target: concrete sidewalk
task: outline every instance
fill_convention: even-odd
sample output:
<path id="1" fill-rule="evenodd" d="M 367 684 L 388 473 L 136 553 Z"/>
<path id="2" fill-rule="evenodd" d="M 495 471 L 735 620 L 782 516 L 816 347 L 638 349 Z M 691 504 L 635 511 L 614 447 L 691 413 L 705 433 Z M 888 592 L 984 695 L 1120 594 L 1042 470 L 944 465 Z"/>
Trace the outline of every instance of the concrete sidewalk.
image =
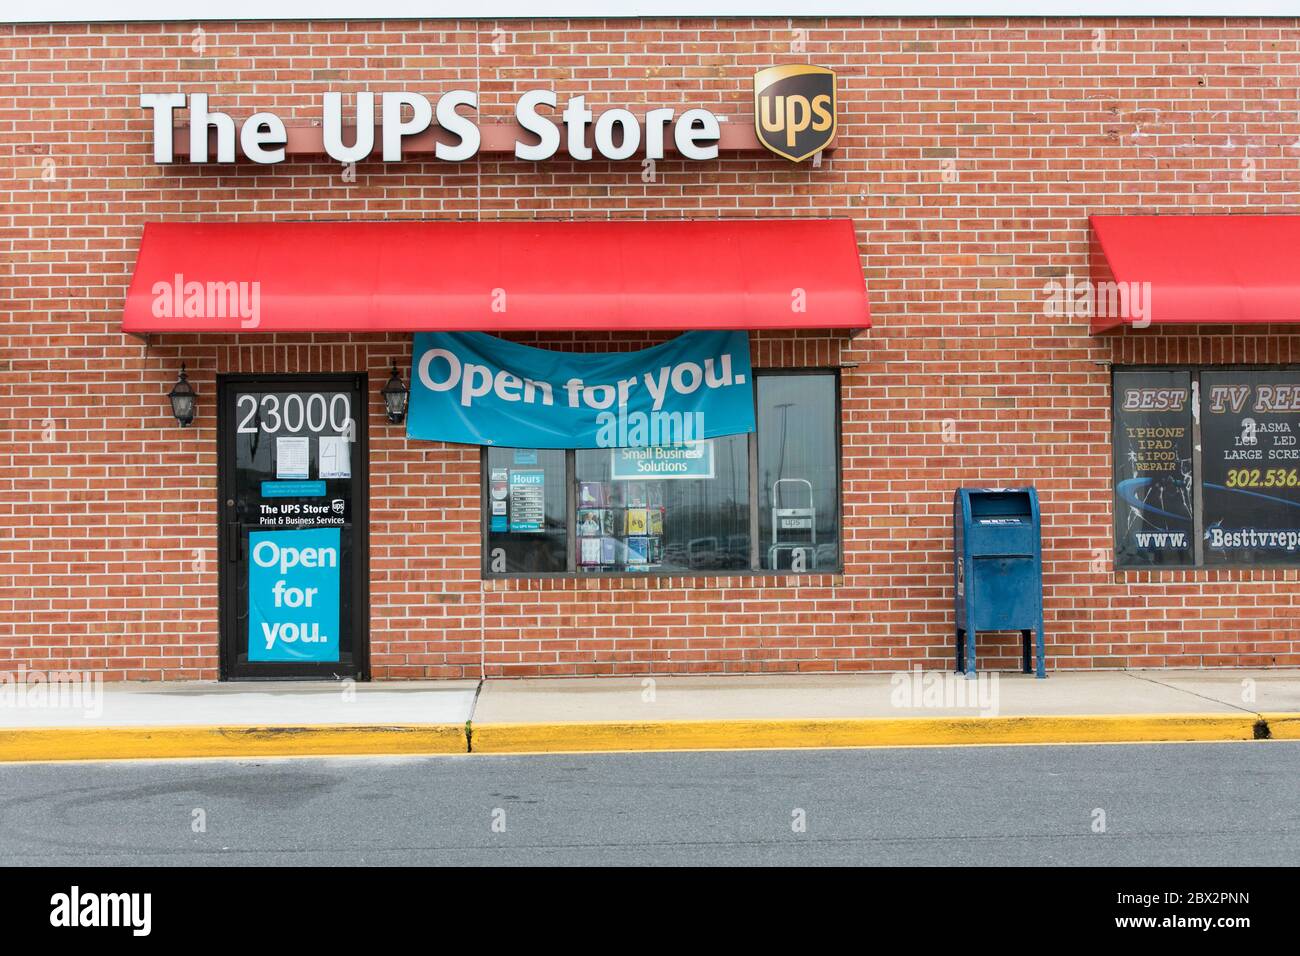
<path id="1" fill-rule="evenodd" d="M 1282 670 L 1168 670 L 1053 673 L 1046 681 L 1019 674 L 984 674 L 974 682 L 943 671 L 849 675 L 764 675 L 463 681 L 362 684 L 269 682 L 257 683 L 112 684 L 55 700 L 50 687 L 4 684 L 0 698 L 0 760 L 108 759 L 133 757 L 262 756 L 388 753 L 509 753 L 608 750 L 648 750 L 1281 739 L 1300 739 L 1300 669 Z"/>

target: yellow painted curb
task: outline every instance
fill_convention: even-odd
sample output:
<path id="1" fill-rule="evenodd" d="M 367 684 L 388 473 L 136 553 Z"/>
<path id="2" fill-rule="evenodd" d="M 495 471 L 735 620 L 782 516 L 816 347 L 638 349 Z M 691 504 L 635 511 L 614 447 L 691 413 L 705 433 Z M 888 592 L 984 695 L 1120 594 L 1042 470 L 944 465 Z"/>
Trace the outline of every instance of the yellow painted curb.
<path id="1" fill-rule="evenodd" d="M 443 754 L 468 752 L 464 724 L 432 724 L 428 725 L 361 726 L 355 725 L 269 726 L 213 726 L 28 728 L 0 730 L 0 762 L 211 757 L 237 757 L 372 754 Z"/>
<path id="2" fill-rule="evenodd" d="M 1255 715 L 1158 714 L 1146 715 L 824 719 L 802 720 L 724 720 L 710 721 L 509 723 L 472 725 L 473 753 L 536 753 L 541 752 L 703 750 L 782 748 L 908 746 L 989 744 L 1217 741 L 1254 739 Z"/>
<path id="3" fill-rule="evenodd" d="M 1300 740 L 1300 713 L 1294 712 L 1261 713 L 1261 717 L 1268 725 L 1271 739 Z"/>
<path id="4" fill-rule="evenodd" d="M 922 746 L 975 744 L 1096 743 L 1252 740 L 1258 716 L 1252 715 L 1157 714 L 1149 715 L 723 720 L 695 721 L 511 723 L 473 725 L 473 753 L 529 753 L 597 751 L 643 751 Z M 466 732 L 463 724 L 410 725 L 214 726 L 26 728 L 0 730 L 0 762 L 31 761 L 412 754 L 466 754 Z M 1300 713 L 1264 714 L 1276 739 L 1300 739 Z"/>

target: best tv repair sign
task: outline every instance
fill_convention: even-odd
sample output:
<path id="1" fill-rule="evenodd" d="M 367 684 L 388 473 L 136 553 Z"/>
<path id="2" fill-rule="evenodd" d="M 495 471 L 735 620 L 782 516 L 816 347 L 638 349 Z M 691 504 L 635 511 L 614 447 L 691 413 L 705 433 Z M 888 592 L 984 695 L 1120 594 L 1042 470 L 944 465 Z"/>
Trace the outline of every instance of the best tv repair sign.
<path id="1" fill-rule="evenodd" d="M 621 353 L 573 353 L 534 348 L 481 333 L 419 333 L 414 336 L 412 388 L 407 430 L 408 438 L 525 448 L 610 448 L 690 444 L 705 439 L 754 431 L 754 403 L 748 335 L 742 331 L 694 331 L 641 351 Z"/>
<path id="2" fill-rule="evenodd" d="M 327 528 L 249 532 L 249 616 L 248 655 L 251 662 L 338 662 L 340 650 L 339 632 L 340 528 Z"/>

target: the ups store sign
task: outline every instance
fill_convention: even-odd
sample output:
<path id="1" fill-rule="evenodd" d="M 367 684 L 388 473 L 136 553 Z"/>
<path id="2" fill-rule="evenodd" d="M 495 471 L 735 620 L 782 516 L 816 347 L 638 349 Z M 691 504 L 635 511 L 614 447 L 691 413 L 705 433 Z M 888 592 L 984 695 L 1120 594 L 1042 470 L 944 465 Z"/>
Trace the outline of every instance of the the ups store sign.
<path id="1" fill-rule="evenodd" d="M 826 148 L 834 138 L 837 126 L 836 77 L 831 69 L 808 65 L 784 65 L 766 69 L 756 74 L 754 81 L 755 109 L 755 125 L 759 140 L 767 149 L 793 162 L 799 162 Z"/>
<path id="2" fill-rule="evenodd" d="M 642 118 L 621 107 L 597 112 L 587 107 L 585 93 L 572 96 L 562 105 L 555 89 L 525 90 L 515 103 L 515 119 L 523 134 L 513 145 L 516 158 L 541 162 L 555 157 L 564 146 L 570 159 L 624 161 L 641 152 L 648 160 L 664 159 L 670 139 L 680 157 L 694 161 L 714 160 L 719 156 L 720 120 L 711 110 L 696 107 L 677 112 L 674 108 L 649 109 Z M 433 101 L 423 93 L 408 90 L 356 91 L 345 100 L 343 92 L 326 90 L 321 96 L 320 141 L 324 153 L 340 163 L 354 163 L 380 154 L 384 163 L 402 161 L 404 141 L 426 133 L 435 121 L 442 134 L 433 151 L 434 159 L 456 162 L 477 156 L 484 142 L 476 115 L 480 95 L 473 89 L 446 90 Z M 275 112 L 260 111 L 237 123 L 231 114 L 211 108 L 208 92 L 142 92 L 139 107 L 152 115 L 154 161 L 163 165 L 176 161 L 176 132 L 187 142 L 189 162 L 227 164 L 237 162 L 237 144 L 244 157 L 260 164 L 277 164 L 288 158 L 288 127 Z M 792 162 L 801 162 L 828 147 L 836 137 L 836 75 L 828 68 L 803 64 L 788 64 L 765 69 L 754 75 L 754 103 L 756 136 L 766 149 Z"/>

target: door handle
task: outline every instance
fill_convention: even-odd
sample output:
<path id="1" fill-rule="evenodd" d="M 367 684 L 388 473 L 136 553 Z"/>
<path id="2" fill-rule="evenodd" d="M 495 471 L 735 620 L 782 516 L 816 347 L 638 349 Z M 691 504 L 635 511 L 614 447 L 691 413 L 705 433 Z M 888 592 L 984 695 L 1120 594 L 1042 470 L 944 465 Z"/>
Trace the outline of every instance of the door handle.
<path id="1" fill-rule="evenodd" d="M 236 563 L 241 559 L 241 531 L 240 524 L 236 522 L 232 522 L 227 524 L 227 557 L 229 562 Z"/>

